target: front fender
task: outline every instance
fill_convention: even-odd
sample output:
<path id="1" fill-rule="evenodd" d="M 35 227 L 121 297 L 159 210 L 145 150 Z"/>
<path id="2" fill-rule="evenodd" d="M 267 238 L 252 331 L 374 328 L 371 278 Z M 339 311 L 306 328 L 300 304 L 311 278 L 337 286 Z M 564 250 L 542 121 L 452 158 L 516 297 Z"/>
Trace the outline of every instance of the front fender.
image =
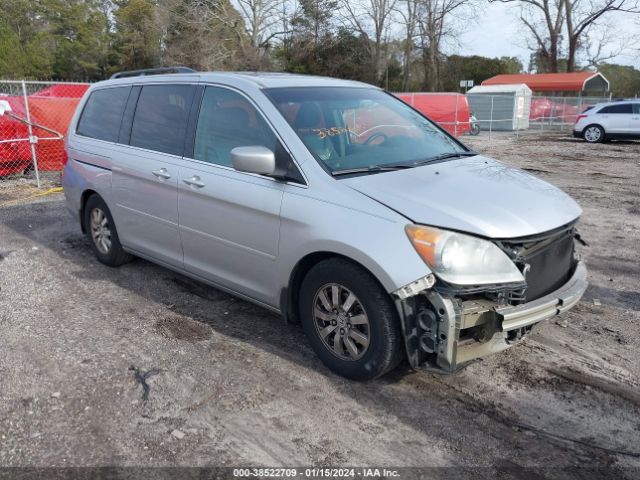
<path id="1" fill-rule="evenodd" d="M 291 273 L 300 260 L 310 254 L 317 252 L 329 252 L 345 256 L 360 264 L 372 273 L 382 285 L 386 291 L 390 293 L 416 280 L 432 273 L 414 249 L 405 233 L 405 226 L 409 223 L 404 217 L 381 206 L 376 201 L 371 211 L 355 207 L 347 207 L 305 195 L 296 195 L 284 194 L 281 214 L 281 232 L 279 249 L 280 265 L 279 273 L 281 285 L 286 286 Z"/>

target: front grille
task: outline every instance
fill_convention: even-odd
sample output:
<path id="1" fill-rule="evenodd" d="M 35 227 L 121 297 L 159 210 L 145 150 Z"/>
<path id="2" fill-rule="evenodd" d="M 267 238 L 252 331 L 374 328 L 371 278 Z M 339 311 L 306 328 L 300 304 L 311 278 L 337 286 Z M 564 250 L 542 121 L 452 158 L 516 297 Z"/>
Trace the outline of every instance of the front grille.
<path id="1" fill-rule="evenodd" d="M 526 301 L 534 300 L 557 290 L 569 280 L 575 267 L 574 252 L 574 236 L 572 231 L 555 239 L 541 248 L 526 249 L 532 253 L 524 252 L 516 262 L 522 266 L 527 284 L 525 295 Z"/>

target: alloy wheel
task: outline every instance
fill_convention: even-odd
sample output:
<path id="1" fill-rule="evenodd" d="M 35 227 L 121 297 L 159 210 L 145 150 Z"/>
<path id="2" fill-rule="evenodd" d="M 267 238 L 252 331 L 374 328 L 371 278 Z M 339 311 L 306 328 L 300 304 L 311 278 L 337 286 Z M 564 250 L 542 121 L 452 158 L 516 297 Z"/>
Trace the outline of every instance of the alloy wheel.
<path id="1" fill-rule="evenodd" d="M 370 342 L 370 326 L 368 317 L 361 303 L 354 293 L 342 285 L 336 283 L 324 284 L 316 293 L 313 302 L 313 310 L 312 314 L 317 332 L 326 348 L 342 360 L 354 361 L 360 359 L 368 350 Z"/>
<path id="2" fill-rule="evenodd" d="M 91 236 L 96 247 L 100 253 L 107 255 L 111 248 L 111 232 L 107 216 L 105 214 L 100 208 L 95 208 L 91 211 L 90 218 L 90 226 Z"/>
<path id="3" fill-rule="evenodd" d="M 590 142 L 597 142 L 600 140 L 601 134 L 601 130 L 597 127 L 589 127 L 585 132 L 584 136 L 587 141 Z"/>

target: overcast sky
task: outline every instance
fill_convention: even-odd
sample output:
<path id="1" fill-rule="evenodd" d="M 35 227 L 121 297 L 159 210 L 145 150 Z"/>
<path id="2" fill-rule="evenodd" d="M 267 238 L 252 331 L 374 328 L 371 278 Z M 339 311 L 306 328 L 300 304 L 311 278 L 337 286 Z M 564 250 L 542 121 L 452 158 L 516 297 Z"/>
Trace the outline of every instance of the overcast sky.
<path id="1" fill-rule="evenodd" d="M 530 52 L 526 47 L 526 39 L 523 27 L 519 22 L 513 12 L 513 7 L 505 4 L 497 3 L 483 3 L 483 9 L 477 13 L 477 21 L 470 24 L 468 29 L 459 39 L 461 46 L 451 48 L 456 53 L 467 55 L 475 54 L 489 57 L 516 56 L 520 58 L 525 69 L 528 67 Z M 634 18 L 628 14 L 612 14 L 612 19 L 619 28 L 621 41 L 629 41 L 632 35 L 640 33 L 640 27 L 634 23 Z M 640 55 L 637 51 L 616 57 L 608 62 L 630 65 L 640 68 Z"/>

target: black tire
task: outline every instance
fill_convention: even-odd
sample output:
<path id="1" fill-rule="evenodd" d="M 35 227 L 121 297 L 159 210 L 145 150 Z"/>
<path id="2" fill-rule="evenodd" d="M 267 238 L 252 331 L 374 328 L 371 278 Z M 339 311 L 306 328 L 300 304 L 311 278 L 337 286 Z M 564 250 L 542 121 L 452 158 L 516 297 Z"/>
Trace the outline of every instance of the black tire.
<path id="1" fill-rule="evenodd" d="M 322 261 L 316 265 L 307 273 L 300 287 L 299 308 L 301 323 L 313 349 L 327 367 L 336 373 L 353 380 L 368 380 L 381 376 L 395 368 L 404 358 L 404 343 L 397 311 L 390 297 L 374 277 L 361 267 L 345 259 L 335 257 Z M 368 319 L 367 329 L 369 342 L 361 358 L 347 360 L 338 357 L 321 337 L 313 314 L 318 292 L 329 284 L 338 284 L 354 294 Z M 348 323 L 349 330 L 353 327 Z"/>
<path id="2" fill-rule="evenodd" d="M 471 126 L 470 135 L 475 136 L 479 135 L 480 131 L 480 126 L 476 124 Z"/>
<path id="3" fill-rule="evenodd" d="M 98 195 L 94 193 L 87 201 L 85 205 L 83 222 L 88 240 L 94 253 L 100 262 L 111 267 L 117 267 L 123 264 L 130 262 L 134 257 L 122 249 L 117 232 L 114 221 L 109 209 L 103 199 Z M 102 252 L 92 233 L 91 216 L 95 209 L 102 212 L 106 218 L 110 236 L 110 243 L 109 248 Z"/>
<path id="4" fill-rule="evenodd" d="M 606 139 L 606 135 L 604 129 L 600 125 L 592 124 L 584 128 L 582 135 L 584 140 L 590 143 L 603 143 Z"/>

